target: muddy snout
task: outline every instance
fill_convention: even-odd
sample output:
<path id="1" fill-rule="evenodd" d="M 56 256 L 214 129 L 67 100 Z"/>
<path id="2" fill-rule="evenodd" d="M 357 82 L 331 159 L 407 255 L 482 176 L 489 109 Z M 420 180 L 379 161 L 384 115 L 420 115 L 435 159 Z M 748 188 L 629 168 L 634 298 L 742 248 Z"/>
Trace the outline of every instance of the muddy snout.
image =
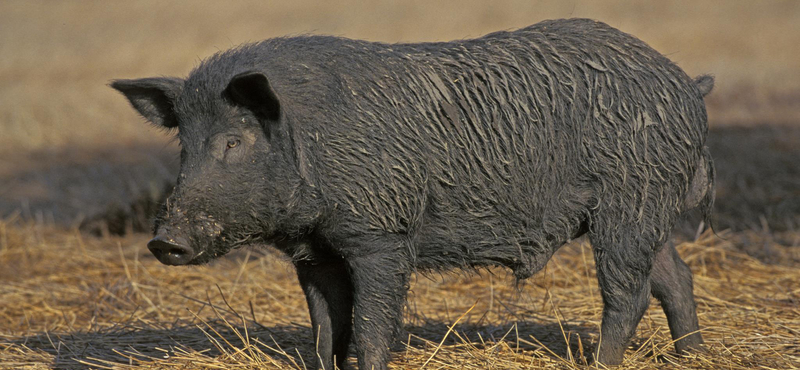
<path id="1" fill-rule="evenodd" d="M 195 256 L 194 250 L 190 247 L 185 239 L 176 237 L 172 237 L 159 233 L 153 239 L 148 242 L 147 247 L 158 260 L 164 264 L 169 265 L 187 265 Z"/>

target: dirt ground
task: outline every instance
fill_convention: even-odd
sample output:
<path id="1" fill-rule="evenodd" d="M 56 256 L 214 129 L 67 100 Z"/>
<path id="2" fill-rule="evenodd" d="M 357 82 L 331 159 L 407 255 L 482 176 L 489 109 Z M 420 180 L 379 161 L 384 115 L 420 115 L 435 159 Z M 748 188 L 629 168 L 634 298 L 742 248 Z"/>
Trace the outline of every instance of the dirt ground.
<path id="1" fill-rule="evenodd" d="M 159 264 L 146 249 L 148 215 L 177 173 L 177 147 L 169 135 L 142 122 L 121 96 L 105 85 L 112 79 L 167 75 L 185 76 L 204 56 L 245 42 L 289 34 L 327 34 L 385 42 L 438 41 L 479 36 L 491 31 L 519 28 L 547 18 L 584 17 L 600 20 L 640 38 L 693 74 L 713 73 L 717 84 L 707 101 L 710 129 L 708 143 L 719 173 L 715 215 L 716 233 L 696 234 L 698 220 L 690 217 L 674 232 L 679 251 L 694 272 L 699 317 L 706 342 L 705 350 L 682 357 L 674 355 L 664 315 L 655 301 L 640 325 L 621 369 L 680 368 L 777 369 L 800 368 L 800 47 L 800 1 L 661 1 L 657 2 L 593 1 L 337 1 L 148 2 L 83 2 L 0 1 L 0 301 L 0 368 L 235 369 L 305 369 L 314 355 L 305 302 L 290 263 L 269 248 L 243 249 L 205 267 L 171 268 Z M 479 369 L 586 368 L 585 359 L 597 344 L 601 306 L 589 245 L 580 239 L 561 249 L 545 269 L 518 288 L 503 269 L 470 274 L 452 273 L 415 277 L 406 314 L 405 331 L 393 354 L 392 369 Z"/>

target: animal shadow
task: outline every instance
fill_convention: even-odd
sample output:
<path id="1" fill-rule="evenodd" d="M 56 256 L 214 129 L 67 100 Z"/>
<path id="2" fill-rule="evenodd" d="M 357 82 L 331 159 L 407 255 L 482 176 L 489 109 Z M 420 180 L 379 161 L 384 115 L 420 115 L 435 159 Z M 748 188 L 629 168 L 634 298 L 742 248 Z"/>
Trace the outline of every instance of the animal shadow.
<path id="1" fill-rule="evenodd" d="M 174 361 L 192 359 L 195 367 L 205 363 L 213 364 L 216 358 L 236 352 L 240 349 L 251 349 L 252 356 L 257 356 L 262 352 L 278 362 L 285 363 L 285 368 L 299 368 L 310 367 L 313 356 L 310 328 L 297 325 L 269 327 L 230 325 L 219 319 L 202 324 L 182 326 L 173 328 L 139 328 L 128 326 L 94 332 L 37 333 L 14 341 L 11 345 L 43 352 L 52 356 L 51 367 L 59 369 L 86 369 L 119 365 L 144 364 L 157 360 Z M 246 363 L 252 358 L 238 357 L 230 360 Z"/>
<path id="2" fill-rule="evenodd" d="M 311 368 L 315 357 L 310 327 L 298 324 L 268 327 L 256 325 L 232 325 L 221 320 L 214 320 L 203 324 L 167 328 L 145 328 L 126 325 L 94 332 L 36 333 L 5 344 L 53 356 L 51 367 L 59 369 L 85 369 L 123 365 L 145 364 L 154 361 L 194 361 L 186 365 L 198 366 L 203 363 L 213 363 L 221 356 L 228 356 L 227 361 L 238 361 L 243 365 L 253 359 L 246 356 L 268 356 L 281 367 L 298 369 Z M 441 342 L 445 346 L 466 342 L 477 348 L 486 349 L 501 342 L 518 351 L 536 351 L 543 356 L 569 358 L 569 352 L 591 354 L 594 348 L 590 337 L 596 334 L 596 330 L 580 326 L 563 325 L 563 333 L 568 333 L 568 342 L 562 332 L 562 327 L 557 324 L 545 324 L 523 323 L 498 326 L 490 325 L 459 324 L 453 327 L 441 322 L 431 322 L 416 326 L 405 326 L 407 336 L 397 342 L 393 349 L 395 361 L 403 361 L 403 354 L 408 347 L 429 351 Z M 354 369 L 355 357 L 351 349 L 349 367 Z M 587 359 L 576 356 L 576 363 L 583 364 Z M 240 357 L 230 358 L 232 353 L 237 353 Z"/>

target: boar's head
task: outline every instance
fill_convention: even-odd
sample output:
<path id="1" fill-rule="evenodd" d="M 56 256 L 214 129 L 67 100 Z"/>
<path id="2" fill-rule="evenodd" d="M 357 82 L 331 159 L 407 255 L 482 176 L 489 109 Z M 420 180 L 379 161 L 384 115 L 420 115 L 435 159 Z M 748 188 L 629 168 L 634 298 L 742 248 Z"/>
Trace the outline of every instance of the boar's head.
<path id="1" fill-rule="evenodd" d="M 175 189 L 156 218 L 154 226 L 155 237 L 148 243 L 148 248 L 162 263 L 170 265 L 201 264 L 220 256 L 238 246 L 255 243 L 277 243 L 299 237 L 309 226 L 309 215 L 299 216 L 294 212 L 308 210 L 302 204 L 308 197 L 304 195 L 310 188 L 297 169 L 291 136 L 279 98 L 263 73 L 255 71 L 231 73 L 195 74 L 186 79 L 164 77 L 113 81 L 110 86 L 123 93 L 138 112 L 154 125 L 176 130 L 181 148 L 181 166 Z"/>

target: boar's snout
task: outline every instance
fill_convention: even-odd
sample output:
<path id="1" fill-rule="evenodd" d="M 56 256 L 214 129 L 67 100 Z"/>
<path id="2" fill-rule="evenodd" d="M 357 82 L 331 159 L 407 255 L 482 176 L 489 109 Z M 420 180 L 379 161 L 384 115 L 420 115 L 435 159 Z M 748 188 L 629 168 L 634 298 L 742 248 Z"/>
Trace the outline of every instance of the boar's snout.
<path id="1" fill-rule="evenodd" d="M 152 240 L 148 242 L 147 247 L 160 262 L 167 265 L 186 265 L 194 258 L 195 254 L 192 248 L 190 248 L 185 240 L 178 238 L 172 238 L 160 234 L 155 236 Z"/>

